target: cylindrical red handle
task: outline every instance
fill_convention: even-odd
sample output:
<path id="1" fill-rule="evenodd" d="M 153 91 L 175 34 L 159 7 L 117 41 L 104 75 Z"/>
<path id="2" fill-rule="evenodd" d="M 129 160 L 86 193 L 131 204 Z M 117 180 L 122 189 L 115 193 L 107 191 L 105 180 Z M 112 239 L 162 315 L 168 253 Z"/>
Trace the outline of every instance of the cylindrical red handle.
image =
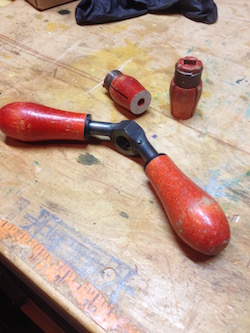
<path id="1" fill-rule="evenodd" d="M 29 102 L 17 102 L 6 105 L 0 109 L 0 130 L 8 136 L 16 139 L 22 141 L 30 142 L 50 140 L 84 140 L 84 131 L 87 114 L 64 111 Z"/>
<path id="2" fill-rule="evenodd" d="M 159 155 L 146 165 L 145 172 L 158 195 L 162 203 L 171 224 L 178 235 L 190 246 L 196 250 L 207 255 L 213 255 L 217 254 L 225 248 L 229 242 L 230 238 L 230 228 L 226 217 L 223 211 L 217 202 L 208 194 L 189 179 L 173 162 L 167 155 Z"/>
<path id="3" fill-rule="evenodd" d="M 119 70 L 115 70 L 110 72 L 105 76 L 104 85 L 107 90 L 112 98 L 115 102 L 131 112 L 136 115 L 139 115 L 146 111 L 151 101 L 151 94 L 133 77 L 123 74 Z"/>
<path id="4" fill-rule="evenodd" d="M 202 80 L 197 87 L 186 89 L 182 87 L 177 86 L 175 83 L 174 78 L 173 78 L 170 85 L 170 97 L 171 113 L 173 117 L 177 119 L 184 120 L 191 118 L 194 114 L 201 96 L 202 88 Z"/>

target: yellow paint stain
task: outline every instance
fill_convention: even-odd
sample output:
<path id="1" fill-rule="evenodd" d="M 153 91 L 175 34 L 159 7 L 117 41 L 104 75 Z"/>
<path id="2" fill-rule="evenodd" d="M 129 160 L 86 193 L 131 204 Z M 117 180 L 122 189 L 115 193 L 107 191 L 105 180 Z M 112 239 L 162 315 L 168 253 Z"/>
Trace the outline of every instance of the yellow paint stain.
<path id="1" fill-rule="evenodd" d="M 66 30 L 67 28 L 68 27 L 64 24 L 58 24 L 53 22 L 49 22 L 46 27 L 47 32 L 51 33 L 52 32 L 56 31 L 57 30 Z"/>
<path id="2" fill-rule="evenodd" d="M 128 26 L 127 24 L 122 24 L 118 22 L 119 23 L 114 23 L 110 25 L 105 28 L 105 32 L 108 31 L 110 33 L 114 33 L 116 34 L 121 32 L 127 30 Z"/>
<path id="3" fill-rule="evenodd" d="M 150 62 L 151 64 L 151 60 L 148 54 L 147 49 L 140 47 L 134 44 L 127 40 L 125 44 L 114 48 L 106 48 L 88 56 L 78 59 L 71 65 L 75 68 L 87 71 L 88 73 L 91 69 L 92 72 L 96 71 L 98 73 L 103 72 L 104 75 L 110 71 L 118 68 L 122 66 L 126 63 L 125 68 L 122 69 L 125 71 L 129 71 L 130 75 L 134 75 L 135 73 L 134 69 L 137 69 L 137 73 L 143 72 L 144 67 L 145 63 Z M 128 62 L 129 58 L 132 60 Z"/>
<path id="4" fill-rule="evenodd" d="M 0 56 L 5 59 L 11 59 L 12 58 L 9 54 L 3 53 L 1 53 Z"/>
<path id="5" fill-rule="evenodd" d="M 70 66 L 73 70 L 62 69 L 58 70 L 56 77 L 62 81 L 68 83 L 67 92 L 67 96 L 75 102 L 84 106 L 84 109 L 93 114 L 97 112 L 98 119 L 105 121 L 117 122 L 125 117 L 116 107 L 114 103 L 108 95 L 102 84 L 105 77 L 111 70 L 120 69 L 123 73 L 134 77 L 148 90 L 149 84 L 153 79 L 151 76 L 153 72 L 151 69 L 152 65 L 151 57 L 149 56 L 147 48 L 141 47 L 129 41 L 125 41 L 120 45 L 113 48 L 105 48 L 86 56 L 82 56 L 76 59 Z M 80 89 L 80 93 L 76 93 L 76 88 Z M 70 91 L 72 89 L 72 95 Z"/>
<path id="6" fill-rule="evenodd" d="M 136 43 L 124 40 L 121 44 L 112 48 L 107 48 L 96 51 L 86 56 L 79 56 L 66 66 L 60 66 L 60 62 L 58 62 L 58 67 L 53 77 L 49 78 L 44 75 L 39 76 L 39 84 L 46 87 L 50 81 L 49 95 L 45 88 L 40 94 L 40 99 L 41 103 L 53 105 L 60 108 L 83 112 L 92 114 L 93 118 L 102 121 L 107 121 L 116 122 L 122 120 L 127 116 L 118 108 L 107 93 L 105 88 L 102 85 L 105 76 L 112 70 L 120 68 L 123 73 L 134 77 L 151 93 L 152 97 L 151 105 L 153 109 L 164 114 L 169 108 L 168 90 L 171 79 L 171 74 L 167 68 L 156 70 L 153 62 L 147 47 L 142 47 Z M 42 72 L 40 68 L 31 68 L 38 73 Z M 31 90 L 36 88 L 33 83 Z M 53 84 L 53 80 L 57 80 L 56 84 Z"/>
<path id="7" fill-rule="evenodd" d="M 0 7 L 3 7 L 10 4 L 12 1 L 10 0 L 0 0 Z"/>
<path id="8" fill-rule="evenodd" d="M 204 140 L 209 147 L 215 151 L 217 150 L 217 146 L 215 140 L 209 136 L 207 134 L 204 138 Z"/>
<path id="9" fill-rule="evenodd" d="M 35 18 L 40 19 L 44 18 L 43 17 L 43 15 L 41 14 L 37 14 L 36 13 Z"/>
<path id="10" fill-rule="evenodd" d="M 203 115 L 201 110 L 199 109 L 197 109 L 196 112 L 200 117 L 201 118 L 203 118 Z"/>
<path id="11" fill-rule="evenodd" d="M 202 98 L 210 98 L 211 94 L 209 91 L 202 91 Z"/>

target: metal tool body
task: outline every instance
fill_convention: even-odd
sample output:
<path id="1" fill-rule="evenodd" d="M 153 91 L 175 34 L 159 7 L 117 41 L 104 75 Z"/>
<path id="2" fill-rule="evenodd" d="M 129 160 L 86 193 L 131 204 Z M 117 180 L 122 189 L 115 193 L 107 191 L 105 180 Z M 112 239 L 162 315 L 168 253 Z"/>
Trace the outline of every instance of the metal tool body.
<path id="1" fill-rule="evenodd" d="M 189 246 L 202 253 L 209 255 L 216 255 L 225 248 L 229 242 L 230 236 L 230 229 L 225 215 L 218 203 L 207 193 L 188 178 L 174 163 L 167 155 L 158 153 L 148 141 L 143 130 L 136 122 L 129 120 L 122 121 L 118 123 L 109 123 L 93 121 L 90 115 L 59 110 L 32 103 L 20 103 L 9 104 L 0 109 L 0 129 L 7 135 L 18 140 L 29 142 L 55 140 L 78 140 L 83 141 L 92 136 L 108 136 L 120 153 L 130 156 L 139 155 L 145 160 L 145 172 L 160 199 L 172 226 L 176 232 Z"/>
<path id="2" fill-rule="evenodd" d="M 96 122 L 90 120 L 86 131 L 87 135 L 92 136 L 100 135 L 103 136 L 109 136 L 118 151 L 125 155 L 132 156 L 139 154 L 144 160 L 147 163 L 153 158 L 159 154 L 156 151 L 148 141 L 142 128 L 135 122 L 131 120 L 126 120 L 119 123 L 114 123 Z"/>

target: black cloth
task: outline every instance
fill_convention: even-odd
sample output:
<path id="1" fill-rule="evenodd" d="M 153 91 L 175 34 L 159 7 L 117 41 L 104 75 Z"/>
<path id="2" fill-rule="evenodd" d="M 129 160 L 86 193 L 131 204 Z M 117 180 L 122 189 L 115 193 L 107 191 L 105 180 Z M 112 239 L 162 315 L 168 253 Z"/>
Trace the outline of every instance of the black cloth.
<path id="1" fill-rule="evenodd" d="M 217 19 L 217 8 L 213 0 L 82 0 L 78 5 L 75 12 L 76 21 L 78 25 L 94 24 L 98 24 L 117 21 L 140 16 L 148 13 L 161 14 L 182 14 L 192 20 L 209 24 L 214 23 Z"/>

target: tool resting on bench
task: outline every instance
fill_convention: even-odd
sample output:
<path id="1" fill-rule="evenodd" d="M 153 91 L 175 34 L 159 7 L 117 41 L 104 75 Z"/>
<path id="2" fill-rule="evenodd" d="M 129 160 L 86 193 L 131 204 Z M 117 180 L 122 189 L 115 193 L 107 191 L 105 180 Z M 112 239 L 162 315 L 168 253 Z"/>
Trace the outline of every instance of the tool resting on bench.
<path id="1" fill-rule="evenodd" d="M 158 153 L 148 141 L 142 128 L 135 121 L 127 120 L 116 123 L 110 123 L 93 121 L 90 115 L 59 110 L 41 105 L 28 102 L 17 102 L 6 105 L 0 109 L 0 130 L 8 136 L 21 141 L 30 142 L 54 140 L 74 140 L 87 141 L 90 136 L 108 136 L 118 151 L 127 156 L 140 155 L 145 162 L 145 172 L 160 199 L 173 228 L 183 241 L 196 250 L 207 255 L 216 255 L 225 248 L 229 242 L 230 236 L 230 229 L 226 216 L 217 202 L 207 193 L 188 178 L 174 163 L 167 155 Z"/>

